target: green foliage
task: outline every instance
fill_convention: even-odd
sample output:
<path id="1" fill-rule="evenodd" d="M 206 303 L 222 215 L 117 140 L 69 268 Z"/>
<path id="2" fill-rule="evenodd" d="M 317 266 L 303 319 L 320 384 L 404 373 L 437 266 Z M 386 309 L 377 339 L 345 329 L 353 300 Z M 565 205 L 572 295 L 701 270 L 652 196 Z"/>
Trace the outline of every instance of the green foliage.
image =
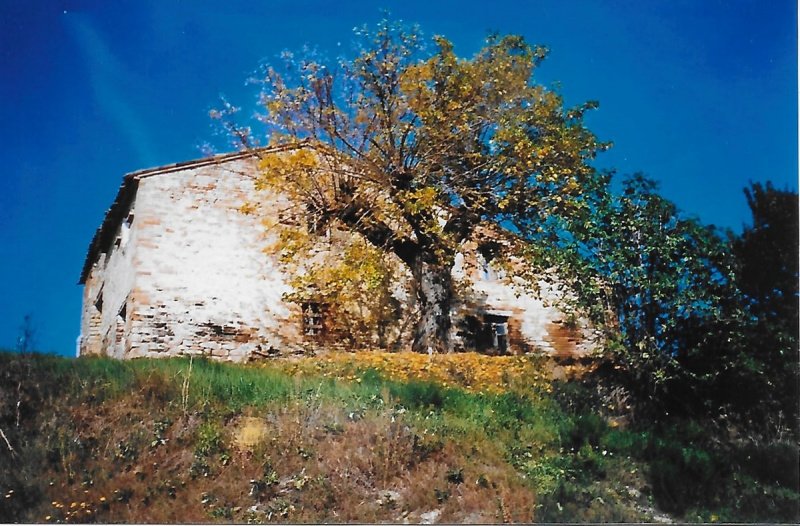
<path id="1" fill-rule="evenodd" d="M 663 419 L 661 423 L 645 422 L 630 428 L 610 428 L 591 408 L 598 406 L 597 393 L 591 388 L 574 383 L 558 386 L 556 398 L 565 413 L 562 444 L 574 454 L 551 457 L 535 466 L 542 474 L 549 473 L 551 486 L 542 503 L 541 519 L 555 521 L 644 520 L 625 515 L 615 500 L 633 490 L 650 499 L 640 505 L 656 505 L 659 509 L 691 521 L 763 521 L 767 515 L 780 522 L 793 522 L 800 516 L 800 493 L 789 488 L 800 488 L 800 451 L 797 444 L 777 441 L 765 442 L 758 439 L 722 441 L 709 430 L 708 421 L 683 418 Z M 646 488 L 637 483 L 634 473 L 641 470 L 648 483 Z M 591 510 L 599 497 L 603 509 Z"/>
<path id="2" fill-rule="evenodd" d="M 752 225 L 746 227 L 741 236 L 732 241 L 737 265 L 737 284 L 746 297 L 749 310 L 755 320 L 746 336 L 747 354 L 751 357 L 754 373 L 759 375 L 764 381 L 756 385 L 752 382 L 748 386 L 749 395 L 759 409 L 755 419 L 758 425 L 774 429 L 787 428 L 800 437 L 800 406 L 800 364 L 798 360 L 798 335 L 800 331 L 798 308 L 798 259 L 800 252 L 798 228 L 798 193 L 777 190 L 769 182 L 765 185 L 753 184 L 744 191 L 752 214 Z"/>
<path id="3" fill-rule="evenodd" d="M 733 243 L 713 228 L 680 214 L 675 205 L 658 194 L 656 184 L 640 175 L 624 178 L 620 194 L 611 190 L 611 174 L 597 174 L 586 186 L 577 206 L 567 213 L 549 217 L 537 230 L 525 224 L 519 225 L 529 242 L 529 255 L 535 267 L 553 268 L 575 293 L 567 307 L 589 316 L 606 333 L 605 366 L 597 369 L 599 379 L 624 388 L 639 417 L 658 419 L 660 415 L 708 417 L 717 431 L 732 425 L 775 429 L 778 421 L 793 421 L 786 416 L 796 414 L 797 360 L 796 334 L 797 306 L 796 268 L 788 254 L 796 254 L 797 240 L 788 226 L 796 223 L 787 212 L 792 209 L 791 200 L 757 187 L 749 194 L 752 206 L 782 226 L 771 231 L 765 219 L 757 219 L 758 231 L 746 231 L 742 240 Z M 760 260 L 775 260 L 775 284 L 755 284 L 766 277 L 752 275 Z M 755 288 L 772 290 L 769 299 L 757 296 Z M 780 310 L 770 306 L 770 301 L 782 301 Z M 794 246 L 779 249 L 780 241 Z"/>
<path id="4" fill-rule="evenodd" d="M 206 422 L 201 425 L 197 432 L 197 437 L 195 443 L 195 454 L 198 456 L 203 456 L 207 457 L 223 452 L 222 431 L 217 424 L 210 422 Z"/>

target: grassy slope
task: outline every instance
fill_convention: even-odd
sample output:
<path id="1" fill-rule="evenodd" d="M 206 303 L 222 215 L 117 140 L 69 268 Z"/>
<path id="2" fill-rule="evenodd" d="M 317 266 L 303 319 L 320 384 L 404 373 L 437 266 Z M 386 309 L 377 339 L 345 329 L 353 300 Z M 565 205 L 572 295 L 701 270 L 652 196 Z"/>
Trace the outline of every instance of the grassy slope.
<path id="1" fill-rule="evenodd" d="M 365 370 L 363 356 L 256 366 L 242 366 L 181 359 L 120 361 L 105 359 L 69 359 L 0 353 L 0 426 L 14 451 L 0 440 L 0 521 L 147 522 L 311 522 L 418 521 L 434 516 L 445 522 L 556 521 L 651 521 L 658 507 L 683 520 L 734 520 L 789 521 L 798 519 L 796 469 L 787 467 L 797 455 L 797 445 L 723 447 L 705 442 L 702 426 L 688 423 L 655 431 L 612 428 L 583 401 L 589 395 L 576 384 L 552 388 L 537 362 L 462 355 L 448 361 L 417 363 L 421 358 L 371 358 Z"/>

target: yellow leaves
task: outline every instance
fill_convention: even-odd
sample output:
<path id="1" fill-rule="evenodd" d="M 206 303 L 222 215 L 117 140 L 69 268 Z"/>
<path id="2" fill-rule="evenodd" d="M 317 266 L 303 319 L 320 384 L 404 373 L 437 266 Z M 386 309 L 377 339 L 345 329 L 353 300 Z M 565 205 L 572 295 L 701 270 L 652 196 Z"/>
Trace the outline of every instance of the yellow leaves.
<path id="1" fill-rule="evenodd" d="M 357 373 L 373 368 L 389 379 L 399 381 L 418 380 L 435 382 L 445 386 L 451 385 L 476 393 L 501 393 L 511 390 L 517 385 L 534 386 L 547 390 L 548 376 L 534 358 L 520 356 L 489 356 L 476 353 L 443 354 L 431 355 L 408 352 L 390 353 L 386 352 L 364 351 L 355 353 L 331 353 L 321 358 L 305 358 L 298 361 L 283 363 L 282 367 L 292 374 L 318 374 L 346 381 L 357 381 Z"/>
<path id="2" fill-rule="evenodd" d="M 285 107 L 285 104 L 278 100 L 271 100 L 265 104 L 265 109 L 270 113 L 279 113 L 283 111 Z"/>
<path id="3" fill-rule="evenodd" d="M 265 172 L 277 172 L 282 173 L 299 169 L 316 167 L 317 163 L 316 159 L 313 153 L 304 148 L 299 149 L 288 153 L 276 153 L 268 155 L 261 159 L 258 167 Z"/>
<path id="4" fill-rule="evenodd" d="M 257 204 L 251 202 L 247 202 L 239 207 L 239 212 L 245 215 L 252 215 L 256 212 L 258 208 Z"/>
<path id="5" fill-rule="evenodd" d="M 400 305 L 392 294 L 393 286 L 398 283 L 397 263 L 360 237 L 352 237 L 347 242 L 319 253 L 312 263 L 306 261 L 303 274 L 292 277 L 290 284 L 295 291 L 286 298 L 296 303 L 311 301 L 326 304 L 327 327 L 333 337 L 349 340 L 352 346 L 368 347 L 386 335 L 393 333 L 401 318 Z"/>
<path id="6" fill-rule="evenodd" d="M 404 207 L 411 213 L 418 214 L 423 211 L 430 210 L 437 206 L 438 202 L 439 192 L 433 187 L 427 186 L 402 194 L 401 197 Z"/>
<path id="7" fill-rule="evenodd" d="M 44 520 L 48 522 L 84 523 L 89 522 L 87 518 L 96 513 L 98 509 L 97 504 L 89 500 L 82 500 L 81 502 L 73 501 L 68 505 L 64 502 L 56 501 L 52 501 L 51 505 L 54 510 L 52 515 L 47 515 Z M 102 508 L 106 501 L 105 497 L 100 497 L 99 504 Z M 89 491 L 87 490 L 83 492 L 88 495 Z M 86 499 L 90 497 L 82 497 Z"/>

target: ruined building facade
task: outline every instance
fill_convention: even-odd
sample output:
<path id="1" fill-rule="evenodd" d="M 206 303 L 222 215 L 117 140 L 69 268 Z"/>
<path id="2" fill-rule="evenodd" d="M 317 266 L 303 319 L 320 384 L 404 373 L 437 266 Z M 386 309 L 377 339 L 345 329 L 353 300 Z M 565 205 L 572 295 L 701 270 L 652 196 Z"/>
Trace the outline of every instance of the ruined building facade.
<path id="1" fill-rule="evenodd" d="M 284 298 L 291 290 L 285 268 L 265 248 L 270 244 L 262 224 L 262 216 L 242 213 L 243 204 L 257 200 L 265 202 L 263 191 L 256 195 L 254 184 L 258 161 L 252 153 L 242 152 L 135 172 L 125 176 L 116 198 L 92 240 L 80 278 L 84 286 L 79 355 L 102 354 L 122 358 L 187 355 L 201 355 L 236 361 L 313 346 L 324 329 L 324 313 L 313 305 L 295 305 Z M 546 300 L 558 294 L 544 283 L 542 299 L 515 289 L 503 280 L 486 262 L 473 267 L 462 263 L 471 256 L 467 253 L 459 258 L 453 274 L 472 282 L 472 298 L 460 298 L 453 313 L 454 340 L 462 349 L 489 352 L 514 352 L 583 353 L 591 346 L 587 329 L 567 328 L 564 315 Z M 267 195 L 265 210 L 279 210 L 283 195 Z"/>

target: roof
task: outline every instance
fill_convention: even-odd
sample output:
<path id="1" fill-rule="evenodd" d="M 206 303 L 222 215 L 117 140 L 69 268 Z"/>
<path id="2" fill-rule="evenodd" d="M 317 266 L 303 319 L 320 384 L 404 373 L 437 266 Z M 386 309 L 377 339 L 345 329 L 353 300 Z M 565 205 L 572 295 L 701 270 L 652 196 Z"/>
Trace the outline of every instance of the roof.
<path id="1" fill-rule="evenodd" d="M 123 178 L 122 183 L 112 204 L 106 212 L 102 223 L 95 233 L 89 246 L 83 267 L 80 275 L 79 284 L 84 284 L 99 254 L 108 250 L 115 236 L 118 226 L 128 211 L 137 191 L 139 182 L 143 178 L 185 170 L 185 169 L 225 163 L 262 154 L 288 150 L 297 147 L 296 145 L 269 147 L 217 155 L 205 158 L 175 163 L 153 168 L 144 169 L 126 174 Z"/>

